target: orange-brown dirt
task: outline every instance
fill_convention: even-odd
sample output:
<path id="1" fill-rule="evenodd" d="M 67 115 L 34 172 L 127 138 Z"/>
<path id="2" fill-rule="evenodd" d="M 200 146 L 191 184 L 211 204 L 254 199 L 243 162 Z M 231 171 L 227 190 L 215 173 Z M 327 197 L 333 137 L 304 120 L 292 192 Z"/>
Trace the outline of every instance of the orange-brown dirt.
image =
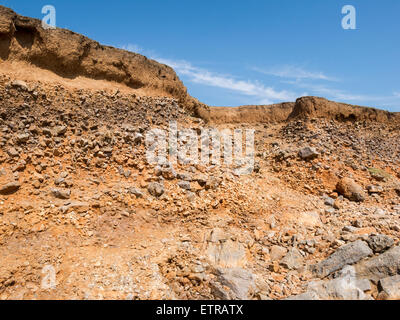
<path id="1" fill-rule="evenodd" d="M 188 95 L 185 87 L 171 68 L 136 54 L 108 47 L 66 30 L 43 30 L 37 20 L 19 16 L 7 8 L 0 7 L 0 299 L 283 299 L 288 297 L 302 299 L 399 299 L 400 255 L 398 251 L 400 203 L 400 126 L 398 114 L 328 101 L 318 97 L 304 97 L 292 102 L 268 106 L 246 106 L 238 108 L 207 107 Z M 169 129 L 170 121 L 176 121 L 179 128 L 194 129 L 198 134 L 203 128 L 255 130 L 254 171 L 245 175 L 237 175 L 238 164 L 204 165 L 179 162 L 175 165 L 154 166 L 147 159 L 146 133 L 153 128 Z M 338 285 L 349 268 L 354 268 L 346 286 Z"/>

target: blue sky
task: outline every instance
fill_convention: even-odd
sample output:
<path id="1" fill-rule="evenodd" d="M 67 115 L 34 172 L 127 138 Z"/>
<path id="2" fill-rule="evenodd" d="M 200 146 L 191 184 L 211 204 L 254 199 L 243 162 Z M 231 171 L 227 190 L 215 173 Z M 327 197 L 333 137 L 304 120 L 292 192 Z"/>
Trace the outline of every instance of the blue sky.
<path id="1" fill-rule="evenodd" d="M 174 67 L 191 95 L 210 105 L 233 106 L 248 104 L 267 104 L 284 101 L 294 101 L 298 96 L 309 95 L 322 96 L 333 100 L 381 108 L 393 111 L 400 111 L 400 0 L 394 0 L 328 0 L 249 0 L 245 1 L 225 0 L 131 0 L 98 1 L 52 0 L 40 1 L 24 0 L 0 1 L 0 4 L 10 7 L 22 15 L 42 18 L 41 8 L 45 5 L 53 5 L 57 11 L 57 26 L 81 33 L 104 44 L 125 48 L 145 55 Z M 343 5 L 352 5 L 356 8 L 357 30 L 344 30 L 341 25 L 343 16 L 341 12 Z"/>

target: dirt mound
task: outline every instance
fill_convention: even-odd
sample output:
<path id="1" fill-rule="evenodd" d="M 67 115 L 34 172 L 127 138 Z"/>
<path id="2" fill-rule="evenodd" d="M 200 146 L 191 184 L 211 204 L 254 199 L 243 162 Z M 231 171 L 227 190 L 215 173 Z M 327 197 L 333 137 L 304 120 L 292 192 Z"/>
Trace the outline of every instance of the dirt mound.
<path id="1" fill-rule="evenodd" d="M 0 6 L 0 59 L 11 61 L 26 61 L 37 67 L 49 70 L 65 78 L 72 79 L 81 76 L 98 80 L 105 80 L 123 83 L 133 89 L 146 88 L 163 95 L 185 101 L 190 105 L 191 99 L 188 95 L 185 87 L 172 68 L 149 59 L 142 55 L 102 45 L 79 34 L 63 29 L 43 29 L 40 20 L 21 16 L 6 7 Z"/>
<path id="2" fill-rule="evenodd" d="M 311 97 L 304 97 L 297 99 L 292 112 L 289 117 L 290 119 L 303 118 L 323 118 L 341 121 L 375 121 L 380 122 L 395 121 L 399 121 L 399 113 L 391 113 L 386 111 L 372 108 L 356 106 L 348 104 L 334 102 L 323 98 L 315 97 L 309 96 Z"/>
<path id="3" fill-rule="evenodd" d="M 373 108 L 356 106 L 348 104 L 334 102 L 323 98 L 310 96 L 297 99 L 295 103 L 286 102 L 284 103 L 265 106 L 243 106 L 235 108 L 227 107 L 215 107 L 204 109 L 198 114 L 203 118 L 214 123 L 275 123 L 284 122 L 295 119 L 311 119 L 322 118 L 340 121 L 374 121 L 383 123 L 388 122 L 399 122 L 400 118 L 399 114 Z"/>

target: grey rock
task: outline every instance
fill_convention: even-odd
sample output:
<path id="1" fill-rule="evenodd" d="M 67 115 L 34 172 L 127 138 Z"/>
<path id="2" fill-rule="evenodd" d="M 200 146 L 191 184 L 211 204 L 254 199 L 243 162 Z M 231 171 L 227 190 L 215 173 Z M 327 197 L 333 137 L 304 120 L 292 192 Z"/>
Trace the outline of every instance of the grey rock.
<path id="1" fill-rule="evenodd" d="M 57 137 L 58 136 L 64 135 L 66 133 L 67 129 L 67 127 L 65 126 L 58 126 L 52 129 L 52 135 Z"/>
<path id="2" fill-rule="evenodd" d="M 12 194 L 16 192 L 20 189 L 21 185 L 19 182 L 15 181 L 4 184 L 5 185 L 0 186 L 0 195 L 8 195 Z"/>
<path id="3" fill-rule="evenodd" d="M 400 274 L 400 246 L 396 246 L 381 254 L 377 256 L 367 260 L 359 263 L 355 266 L 357 273 L 360 277 L 365 278 L 372 280 L 377 281 L 384 278 L 395 275 Z"/>
<path id="4" fill-rule="evenodd" d="M 204 186 L 207 190 L 210 189 L 214 190 L 218 188 L 220 185 L 222 181 L 222 178 L 218 177 L 210 176 L 212 177 L 208 178 Z M 202 180 L 198 180 L 199 185 L 202 186 L 204 181 Z"/>
<path id="5" fill-rule="evenodd" d="M 309 288 L 309 290 L 314 292 L 318 295 L 320 300 L 364 300 L 369 299 L 362 290 L 357 287 L 357 283 L 354 278 L 348 277 L 341 277 L 343 278 L 338 278 L 328 281 L 324 281 L 313 283 Z"/>
<path id="6" fill-rule="evenodd" d="M 288 298 L 288 300 L 368 300 L 372 298 L 363 292 L 371 290 L 371 283 L 367 280 L 357 278 L 355 268 L 351 266 L 347 266 L 339 273 L 339 277 L 331 280 L 323 281 L 314 281 L 309 284 L 306 292 L 302 294 Z"/>
<path id="7" fill-rule="evenodd" d="M 58 178 L 56 179 L 55 179 L 54 183 L 57 187 L 58 186 L 64 183 L 65 181 L 65 179 L 63 178 Z"/>
<path id="8" fill-rule="evenodd" d="M 133 187 L 132 186 L 129 190 L 130 193 L 136 196 L 136 198 L 143 198 L 143 193 L 138 189 Z"/>
<path id="9" fill-rule="evenodd" d="M 78 213 L 85 213 L 89 210 L 90 206 L 91 205 L 87 202 L 76 201 L 72 201 L 65 205 L 61 207 L 60 206 L 60 211 L 64 214 L 68 212 L 70 209 L 73 210 Z"/>
<path id="10" fill-rule="evenodd" d="M 183 189 L 186 190 L 190 191 L 191 190 L 191 186 L 190 182 L 186 181 L 180 181 L 179 183 L 178 181 L 178 186 Z"/>
<path id="11" fill-rule="evenodd" d="M 295 248 L 291 248 L 285 256 L 279 263 L 289 269 L 296 269 L 300 268 L 303 264 L 303 257 L 299 251 L 299 250 Z"/>
<path id="12" fill-rule="evenodd" d="M 149 184 L 147 188 L 149 193 L 153 196 L 156 197 L 160 197 L 163 193 L 164 195 L 165 188 L 164 190 L 164 185 L 160 183 L 154 182 L 153 182 Z"/>
<path id="13" fill-rule="evenodd" d="M 375 212 L 374 210 L 374 215 L 379 216 L 385 216 L 387 214 L 386 211 L 381 208 L 376 208 Z"/>
<path id="14" fill-rule="evenodd" d="M 132 133 L 136 131 L 136 129 L 133 125 L 129 124 L 125 124 L 127 123 L 123 124 L 121 125 L 123 126 L 121 126 L 124 131 L 130 132 Z"/>
<path id="15" fill-rule="evenodd" d="M 357 231 L 358 229 L 357 227 L 351 226 L 345 226 L 343 229 L 344 232 L 349 232 L 353 233 Z"/>
<path id="16" fill-rule="evenodd" d="M 242 268 L 217 268 L 216 272 L 218 280 L 221 284 L 230 288 L 235 295 L 237 299 L 244 300 L 248 300 L 251 298 L 252 292 L 255 286 L 254 278 L 252 273 Z"/>
<path id="17" fill-rule="evenodd" d="M 127 178 L 129 178 L 131 175 L 131 170 L 127 169 L 129 170 L 123 170 L 125 169 L 121 166 L 119 166 L 118 169 L 119 174 L 120 174 L 126 177 Z"/>
<path id="18" fill-rule="evenodd" d="M 188 182 L 192 181 L 192 179 L 190 175 L 191 174 L 185 173 L 178 173 L 177 176 L 178 179 L 185 181 L 190 181 Z"/>
<path id="19" fill-rule="evenodd" d="M 226 290 L 223 285 L 216 281 L 211 281 L 209 285 L 211 290 L 212 295 L 217 299 L 224 300 L 233 300 L 236 298 L 232 292 L 232 294 L 228 291 L 230 290 Z"/>
<path id="20" fill-rule="evenodd" d="M 16 138 L 16 140 L 18 144 L 22 144 L 28 142 L 28 141 L 30 137 L 30 135 L 26 133 L 21 133 L 23 134 L 18 134 Z"/>
<path id="21" fill-rule="evenodd" d="M 228 240 L 215 243 L 209 242 L 207 249 L 207 254 L 210 261 L 214 266 L 225 268 L 232 268 L 244 266 L 247 261 L 245 247 L 240 243 L 236 241 Z"/>
<path id="22" fill-rule="evenodd" d="M 313 267 L 313 272 L 318 276 L 322 278 L 332 273 L 341 269 L 346 265 L 354 264 L 362 259 L 372 255 L 373 253 L 369 247 L 367 243 L 361 240 L 357 240 L 357 241 L 347 244 L 341 247 L 334 253 L 329 257 L 323 261 Z"/>
<path id="23" fill-rule="evenodd" d="M 326 209 L 325 210 L 326 215 L 327 214 L 331 214 L 335 213 L 335 208 L 328 208 Z"/>
<path id="24" fill-rule="evenodd" d="M 379 282 L 378 287 L 381 292 L 379 293 L 380 298 L 388 300 L 399 300 L 400 298 L 400 275 L 396 275 L 394 276 L 382 279 Z"/>
<path id="25" fill-rule="evenodd" d="M 62 172 L 61 171 L 60 176 L 61 178 L 65 178 L 68 177 L 68 172 L 64 172 L 66 171 Z"/>
<path id="26" fill-rule="evenodd" d="M 371 249 L 376 253 L 380 253 L 388 249 L 394 245 L 394 240 L 388 236 L 380 234 L 378 235 L 371 235 L 367 240 L 368 243 Z"/>
<path id="27" fill-rule="evenodd" d="M 367 279 L 356 279 L 355 282 L 356 286 L 361 290 L 365 292 L 366 291 L 371 291 L 372 289 L 371 282 Z"/>
<path id="28" fill-rule="evenodd" d="M 326 197 L 324 201 L 324 204 L 332 207 L 334 206 L 335 200 L 329 197 Z"/>
<path id="29" fill-rule="evenodd" d="M 59 199 L 63 199 L 64 200 L 69 199 L 71 194 L 71 190 L 67 189 L 62 189 L 54 188 L 50 190 L 53 196 Z"/>
<path id="30" fill-rule="evenodd" d="M 304 147 L 306 148 L 302 148 L 299 152 L 299 155 L 301 159 L 306 160 L 311 160 L 317 158 L 319 155 L 315 148 L 309 147 Z"/>
<path id="31" fill-rule="evenodd" d="M 371 283 L 368 279 L 360 278 L 358 275 L 356 270 L 354 266 L 347 265 L 341 270 L 335 274 L 335 278 L 347 278 L 351 280 L 357 288 L 358 288 L 362 291 L 368 291 L 372 290 Z"/>

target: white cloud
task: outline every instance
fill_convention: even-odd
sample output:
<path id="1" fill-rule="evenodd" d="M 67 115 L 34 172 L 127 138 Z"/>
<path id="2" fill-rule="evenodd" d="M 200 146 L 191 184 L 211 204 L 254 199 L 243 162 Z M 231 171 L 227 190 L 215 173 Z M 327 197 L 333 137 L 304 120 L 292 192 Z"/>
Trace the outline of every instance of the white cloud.
<path id="1" fill-rule="evenodd" d="M 288 101 L 295 100 L 297 96 L 293 92 L 285 91 L 287 90 L 278 91 L 271 87 L 266 86 L 258 81 L 242 80 L 236 79 L 231 76 L 219 74 L 200 68 L 194 66 L 190 63 L 186 61 L 177 61 L 155 57 L 150 57 L 173 68 L 179 75 L 186 76 L 191 81 L 195 83 L 231 90 L 244 95 L 255 97 L 258 101 L 258 103 L 269 104 L 279 101 Z"/>
<path id="2" fill-rule="evenodd" d="M 270 69 L 265 69 L 254 67 L 253 66 L 252 70 L 263 74 L 270 75 L 282 78 L 297 79 L 325 80 L 328 81 L 337 81 L 337 79 L 326 75 L 322 72 L 310 71 L 306 70 L 301 67 L 290 65 L 285 65 L 278 67 L 274 67 Z"/>
<path id="3" fill-rule="evenodd" d="M 295 101 L 297 97 L 310 95 L 319 96 L 338 101 L 362 103 L 364 102 L 375 103 L 379 103 L 400 98 L 400 92 L 394 92 L 391 97 L 376 96 L 360 94 L 352 94 L 342 90 L 315 83 L 315 81 L 338 81 L 334 78 L 328 76 L 321 72 L 308 71 L 300 67 L 287 65 L 280 68 L 274 68 L 270 70 L 265 70 L 258 68 L 251 68 L 254 70 L 261 73 L 288 79 L 280 82 L 302 90 L 291 91 L 287 90 L 278 90 L 270 86 L 267 86 L 259 81 L 246 80 L 240 79 L 230 75 L 225 75 L 214 72 L 195 66 L 184 60 L 173 60 L 160 57 L 153 51 L 147 50 L 136 44 L 128 44 L 119 47 L 122 49 L 146 55 L 151 59 L 170 66 L 181 76 L 194 83 L 233 91 L 244 96 L 251 97 L 254 102 L 249 101 L 249 104 L 270 104 L 283 101 Z"/>
<path id="4" fill-rule="evenodd" d="M 308 95 L 321 96 L 333 100 L 337 100 L 353 102 L 357 101 L 361 102 L 365 101 L 372 102 L 387 98 L 388 97 L 381 97 L 369 95 L 349 93 L 344 90 L 334 88 L 321 84 L 321 81 L 339 81 L 336 78 L 328 76 L 322 72 L 310 71 L 306 70 L 301 67 L 289 65 L 279 67 L 275 67 L 269 70 L 257 68 L 251 68 L 255 71 L 265 74 L 287 79 L 280 82 L 302 89 L 306 91 L 303 95 Z"/>
<path id="5" fill-rule="evenodd" d="M 313 91 L 320 95 L 328 97 L 335 100 L 342 100 L 355 101 L 357 100 L 361 101 L 374 100 L 377 98 L 369 96 L 358 94 L 351 94 L 346 92 L 342 90 L 332 88 L 321 86 L 313 86 Z"/>
<path id="6" fill-rule="evenodd" d="M 379 101 L 388 97 L 367 95 L 363 94 L 352 94 L 347 92 L 343 90 L 333 88 L 320 85 L 305 83 L 301 82 L 297 82 L 296 85 L 310 92 L 308 94 L 320 96 L 333 100 L 350 101 L 348 102 L 355 101 L 367 101 L 371 102 L 375 101 Z"/>
<path id="7" fill-rule="evenodd" d="M 149 58 L 170 66 L 176 71 L 179 76 L 187 77 L 189 81 L 200 84 L 225 89 L 233 91 L 243 95 L 254 97 L 259 104 L 271 104 L 278 101 L 292 101 L 298 97 L 295 93 L 284 90 L 278 91 L 271 87 L 266 86 L 258 81 L 244 80 L 237 79 L 232 76 L 219 74 L 205 69 L 193 66 L 191 63 L 183 60 L 172 60 L 159 57 L 155 52 L 143 49 L 143 48 L 136 44 L 128 44 L 119 47 L 122 49 L 138 53 L 147 55 Z"/>

